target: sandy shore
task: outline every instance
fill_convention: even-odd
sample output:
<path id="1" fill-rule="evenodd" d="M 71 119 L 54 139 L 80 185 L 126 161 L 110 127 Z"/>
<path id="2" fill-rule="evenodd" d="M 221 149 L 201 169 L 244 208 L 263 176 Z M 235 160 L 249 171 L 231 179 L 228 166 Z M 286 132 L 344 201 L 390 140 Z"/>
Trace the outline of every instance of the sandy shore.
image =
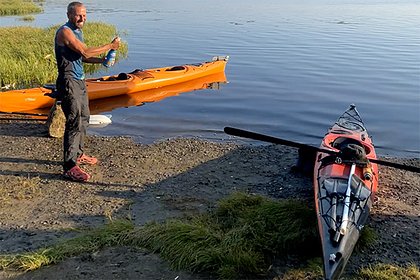
<path id="1" fill-rule="evenodd" d="M 64 179 L 61 174 L 62 140 L 47 137 L 46 127 L 43 122 L 29 121 L 2 121 L 0 123 L 0 213 L 0 254 L 33 250 L 55 242 L 60 238 L 72 237 L 76 234 L 68 228 L 95 227 L 104 223 L 108 217 L 131 217 L 137 226 L 153 220 L 160 220 L 208 210 L 220 199 L 235 191 L 256 193 L 273 198 L 298 198 L 313 203 L 312 179 L 290 171 L 297 158 L 297 150 L 282 146 L 243 146 L 231 143 L 214 143 L 197 139 L 175 139 L 162 141 L 151 145 L 136 144 L 131 139 L 122 137 L 87 137 L 87 152 L 100 158 L 100 165 L 86 168 L 93 176 L 89 183 L 76 183 Z M 373 250 L 353 255 L 347 269 L 348 273 L 363 265 L 376 262 L 397 263 L 403 264 L 411 262 L 420 266 L 419 236 L 420 228 L 420 175 L 381 166 L 379 198 L 374 208 L 370 224 L 381 237 Z M 109 248 L 91 255 L 72 258 L 59 264 L 23 274 L 0 270 L 0 279 L 176 279 L 211 279 L 212 277 L 171 270 L 166 262 L 148 252 L 131 248 Z M 419 164 L 418 160 L 400 160 L 402 162 Z"/>

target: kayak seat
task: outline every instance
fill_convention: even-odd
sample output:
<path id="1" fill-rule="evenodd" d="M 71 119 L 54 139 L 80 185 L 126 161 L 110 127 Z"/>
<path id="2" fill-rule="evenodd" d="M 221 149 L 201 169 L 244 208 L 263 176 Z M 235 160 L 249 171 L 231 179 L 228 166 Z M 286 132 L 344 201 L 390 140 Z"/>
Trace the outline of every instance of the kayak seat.
<path id="1" fill-rule="evenodd" d="M 341 137 L 337 137 L 331 144 L 331 146 L 339 150 L 341 150 L 346 147 L 350 144 L 353 144 L 359 146 L 363 148 L 365 153 L 368 154 L 370 153 L 370 149 L 357 140 L 352 138 Z"/>
<path id="2" fill-rule="evenodd" d="M 149 71 L 145 71 L 142 70 L 138 71 L 134 71 L 130 73 L 128 73 L 137 76 L 135 77 L 142 79 L 140 80 L 144 80 L 150 78 L 154 78 L 154 77 Z"/>
<path id="3" fill-rule="evenodd" d="M 174 67 L 164 70 L 167 71 L 179 71 L 187 69 L 184 67 L 186 66 L 174 66 Z"/>
<path id="4" fill-rule="evenodd" d="M 128 74 L 126 73 L 120 73 L 117 77 L 116 79 L 119 80 L 128 80 L 129 78 Z"/>
<path id="5" fill-rule="evenodd" d="M 342 137 L 338 137 L 333 141 L 332 146 L 333 147 L 339 150 L 343 150 L 342 149 L 350 144 L 354 144 L 357 145 L 362 146 L 360 142 L 354 139 L 350 138 Z"/>
<path id="6" fill-rule="evenodd" d="M 366 167 L 369 162 L 367 156 L 370 151 L 370 149 L 357 140 L 352 138 L 338 137 L 333 142 L 329 143 L 331 147 L 338 149 L 340 151 L 336 154 L 330 155 L 325 157 L 321 159 L 321 167 L 323 167 L 332 164 L 354 164 L 361 167 Z"/>
<path id="7" fill-rule="evenodd" d="M 103 78 L 101 78 L 95 81 L 114 81 L 123 80 L 127 80 L 129 79 L 129 75 L 126 73 L 120 73 L 119 75 L 115 76 L 111 76 Z"/>

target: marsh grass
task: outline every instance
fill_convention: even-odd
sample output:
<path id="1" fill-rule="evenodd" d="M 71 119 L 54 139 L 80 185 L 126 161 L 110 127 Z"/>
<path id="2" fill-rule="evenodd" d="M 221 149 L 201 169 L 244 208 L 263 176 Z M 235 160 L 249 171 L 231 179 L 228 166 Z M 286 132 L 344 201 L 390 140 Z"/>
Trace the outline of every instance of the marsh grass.
<path id="1" fill-rule="evenodd" d="M 239 278 L 251 275 L 262 275 L 266 273 L 271 263 L 272 258 L 276 255 L 298 254 L 305 248 L 310 252 L 318 244 L 315 224 L 316 220 L 313 210 L 298 201 L 272 201 L 262 197 L 236 193 L 220 202 L 214 212 L 185 221 L 177 220 L 170 220 L 162 224 L 154 223 L 148 225 L 133 232 L 130 243 L 138 246 L 145 247 L 160 254 L 164 259 L 168 260 L 175 269 L 183 269 L 197 272 L 202 271 L 209 271 L 215 273 L 222 279 L 230 279 Z"/>
<path id="2" fill-rule="evenodd" d="M 128 233 L 133 230 L 133 225 L 130 221 L 124 220 L 120 220 L 116 221 L 110 222 L 103 227 L 85 232 L 82 236 L 64 241 L 50 247 L 31 252 L 14 255 L 8 255 L 0 256 L 0 267 L 3 269 L 14 269 L 26 271 L 34 270 L 44 266 L 57 263 L 67 258 L 85 253 L 93 253 L 105 247 L 123 245 Z"/>
<path id="3" fill-rule="evenodd" d="M 315 258 L 310 260 L 306 263 L 304 267 L 295 269 L 292 269 L 288 271 L 280 278 L 276 278 L 273 280 L 303 280 L 301 279 L 310 280 L 318 280 L 323 278 L 323 274 L 322 259 L 320 258 Z"/>
<path id="4" fill-rule="evenodd" d="M 57 75 L 56 65 L 54 51 L 54 36 L 59 25 L 47 28 L 25 27 L 26 26 L 14 27 L 0 27 L 0 38 L 2 38 L 2 54 L 0 57 L 0 87 L 14 84 L 14 88 L 19 88 L 36 87 L 48 83 L 54 83 Z M 87 46 L 96 46 L 105 44 L 110 42 L 117 32 L 114 26 L 99 22 L 87 22 L 84 29 L 85 42 Z M 86 73 L 93 73 L 103 66 L 96 64 L 85 64 L 85 69 Z M 123 43 L 117 55 L 117 60 L 127 55 L 127 45 Z"/>
<path id="5" fill-rule="evenodd" d="M 42 8 L 38 5 L 33 2 L 45 2 L 43 1 L 19 0 L 0 0 L 0 16 L 19 15 L 25 15 L 34 13 L 38 13 L 42 12 Z"/>
<path id="6" fill-rule="evenodd" d="M 37 269 L 43 266 L 57 263 L 69 257 L 95 252 L 105 247 L 122 246 L 131 246 L 145 248 L 156 253 L 169 262 L 174 269 L 215 274 L 221 279 L 241 279 L 256 278 L 267 275 L 274 258 L 292 256 L 299 259 L 300 267 L 289 271 L 280 279 L 287 280 L 301 279 L 314 280 L 322 277 L 322 261 L 313 257 L 319 255 L 319 241 L 316 230 L 316 218 L 313 210 L 300 201 L 292 200 L 274 201 L 260 196 L 236 193 L 221 200 L 211 212 L 182 219 L 171 219 L 161 223 L 154 222 L 135 228 L 132 221 L 113 219 L 111 213 L 105 213 L 109 221 L 104 227 L 83 231 L 79 237 L 63 241 L 47 248 L 21 254 L 0 256 L 0 269 L 16 269 L 26 271 Z M 416 278 L 373 278 L 382 268 L 370 267 L 360 271 L 360 279 L 377 280 L 410 279 L 420 279 Z M 398 267 L 396 272 L 391 268 L 386 269 L 397 275 L 418 275 L 418 270 L 415 266 L 402 270 Z"/>
<path id="7" fill-rule="evenodd" d="M 356 280 L 420 280 L 420 275 L 419 268 L 414 264 L 409 264 L 405 266 L 402 266 L 394 264 L 385 264 L 379 263 L 377 264 L 368 266 L 363 268 L 355 275 L 339 279 Z M 275 280 L 318 280 L 323 278 L 322 259 L 314 259 L 309 261 L 307 265 L 301 268 L 288 270 L 281 278 L 275 278 Z"/>
<path id="8" fill-rule="evenodd" d="M 369 226 L 365 226 L 362 230 L 358 241 L 356 244 L 354 251 L 358 252 L 366 248 L 369 248 L 375 245 L 377 240 L 378 240 L 378 235 L 376 231 L 372 228 Z"/>
<path id="9" fill-rule="evenodd" d="M 356 279 L 361 280 L 420 280 L 420 272 L 418 267 L 414 264 L 410 264 L 405 266 L 401 266 L 390 264 L 377 264 L 375 265 L 371 265 L 367 267 L 361 269 Z"/>

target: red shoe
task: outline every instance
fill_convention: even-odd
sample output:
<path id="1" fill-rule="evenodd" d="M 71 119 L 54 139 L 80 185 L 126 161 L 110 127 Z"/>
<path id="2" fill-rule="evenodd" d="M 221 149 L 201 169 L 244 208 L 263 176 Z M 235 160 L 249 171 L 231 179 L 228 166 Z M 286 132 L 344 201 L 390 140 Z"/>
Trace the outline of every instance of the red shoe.
<path id="1" fill-rule="evenodd" d="M 94 165 L 98 163 L 98 159 L 97 158 L 88 156 L 84 154 L 83 154 L 77 158 L 77 164 L 81 164 Z"/>
<path id="2" fill-rule="evenodd" d="M 65 172 L 64 171 L 64 176 L 74 181 L 83 182 L 85 182 L 89 180 L 91 176 L 76 165 L 76 166 Z"/>

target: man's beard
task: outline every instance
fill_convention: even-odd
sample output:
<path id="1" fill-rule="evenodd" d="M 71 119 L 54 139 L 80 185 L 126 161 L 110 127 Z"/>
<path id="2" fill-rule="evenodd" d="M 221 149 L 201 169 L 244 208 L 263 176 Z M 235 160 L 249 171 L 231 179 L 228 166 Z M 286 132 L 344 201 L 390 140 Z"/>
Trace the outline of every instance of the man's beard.
<path id="1" fill-rule="evenodd" d="M 84 25 L 85 22 L 76 22 L 76 26 L 80 29 L 82 29 Z"/>

